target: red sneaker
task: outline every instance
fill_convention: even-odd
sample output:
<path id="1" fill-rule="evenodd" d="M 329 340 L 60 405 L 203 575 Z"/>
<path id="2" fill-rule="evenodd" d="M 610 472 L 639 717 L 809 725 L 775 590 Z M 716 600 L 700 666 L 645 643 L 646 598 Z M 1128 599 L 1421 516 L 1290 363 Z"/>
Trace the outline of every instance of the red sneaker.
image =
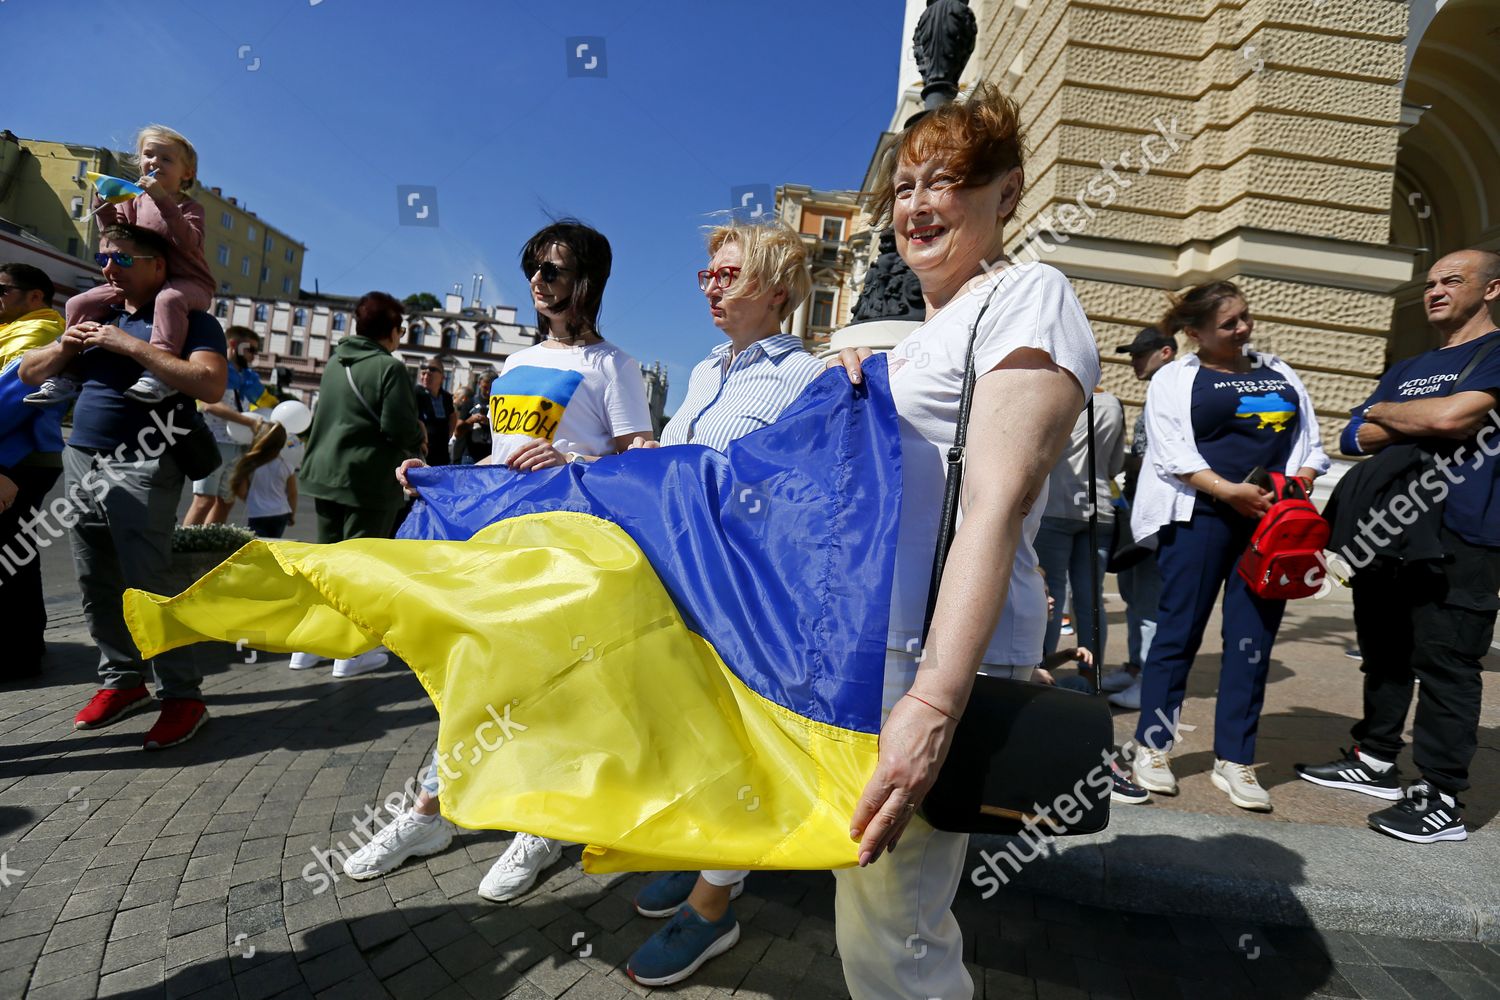
<path id="1" fill-rule="evenodd" d="M 160 716 L 144 738 L 144 748 L 148 750 L 164 749 L 184 742 L 193 736 L 208 716 L 205 704 L 200 699 L 184 698 L 163 699 Z"/>
<path id="2" fill-rule="evenodd" d="M 144 684 L 128 689 L 100 689 L 83 709 L 74 717 L 75 730 L 88 730 L 109 725 L 132 713 L 145 709 L 153 699 Z"/>

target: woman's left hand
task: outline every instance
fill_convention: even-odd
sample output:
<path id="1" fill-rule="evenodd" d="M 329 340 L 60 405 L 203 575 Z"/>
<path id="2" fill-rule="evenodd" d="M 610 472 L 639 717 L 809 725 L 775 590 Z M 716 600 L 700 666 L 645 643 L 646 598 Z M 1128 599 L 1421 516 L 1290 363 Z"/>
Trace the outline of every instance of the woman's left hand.
<path id="1" fill-rule="evenodd" d="M 871 863 L 884 851 L 893 849 L 917 808 L 934 782 L 951 744 L 957 722 L 915 697 L 903 696 L 892 709 L 880 732 L 878 761 L 875 773 L 865 787 L 851 821 L 851 838 L 860 840 L 858 858 L 861 866 Z"/>
<path id="2" fill-rule="evenodd" d="M 868 348 L 860 348 L 845 348 L 827 362 L 826 368 L 843 367 L 852 383 L 857 385 L 862 382 L 862 362 L 872 356 L 873 352 Z"/>
<path id="3" fill-rule="evenodd" d="M 506 462 L 507 466 L 517 471 L 535 471 L 546 468 L 564 465 L 568 462 L 566 455 L 559 451 L 548 441 L 541 439 L 535 439 L 514 453 Z"/>

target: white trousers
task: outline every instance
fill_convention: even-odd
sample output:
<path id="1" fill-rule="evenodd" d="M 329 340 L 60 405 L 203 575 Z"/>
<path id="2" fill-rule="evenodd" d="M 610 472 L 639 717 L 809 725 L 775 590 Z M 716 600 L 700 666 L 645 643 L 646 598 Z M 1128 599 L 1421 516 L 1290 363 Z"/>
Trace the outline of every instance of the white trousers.
<path id="1" fill-rule="evenodd" d="M 969 835 L 936 831 L 919 817 L 913 817 L 894 850 L 865 867 L 836 870 L 836 936 L 847 986 L 854 1000 L 971 1000 L 975 987 L 963 962 L 962 932 L 951 910 L 963 871 Z"/>
<path id="2" fill-rule="evenodd" d="M 726 887 L 731 886 L 745 879 L 749 871 L 735 871 L 725 870 L 723 871 L 704 871 L 700 872 L 701 877 L 709 884 L 718 887 Z"/>
<path id="3" fill-rule="evenodd" d="M 836 870 L 836 936 L 847 986 L 854 1000 L 969 1000 L 975 995 L 972 981 L 963 963 L 962 932 L 951 909 L 964 869 L 968 835 L 936 831 L 918 816 L 912 817 L 895 850 L 864 867 Z M 894 704 L 910 689 L 916 670 L 915 657 L 903 650 L 889 649 L 886 657 L 882 722 Z M 985 666 L 984 672 L 1027 679 L 1031 668 Z"/>

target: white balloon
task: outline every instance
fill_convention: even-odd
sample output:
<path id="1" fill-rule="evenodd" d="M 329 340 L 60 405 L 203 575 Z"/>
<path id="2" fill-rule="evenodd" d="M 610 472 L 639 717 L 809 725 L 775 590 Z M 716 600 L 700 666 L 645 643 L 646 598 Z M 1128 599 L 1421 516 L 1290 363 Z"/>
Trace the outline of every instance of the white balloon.
<path id="1" fill-rule="evenodd" d="M 277 404 L 272 411 L 271 419 L 281 424 L 290 435 L 296 435 L 304 432 L 311 426 L 312 416 L 310 411 L 305 404 L 298 400 L 288 399 Z"/>
<path id="2" fill-rule="evenodd" d="M 240 445 L 250 445 L 254 439 L 255 429 L 232 421 L 226 421 L 227 433 L 233 442 Z"/>

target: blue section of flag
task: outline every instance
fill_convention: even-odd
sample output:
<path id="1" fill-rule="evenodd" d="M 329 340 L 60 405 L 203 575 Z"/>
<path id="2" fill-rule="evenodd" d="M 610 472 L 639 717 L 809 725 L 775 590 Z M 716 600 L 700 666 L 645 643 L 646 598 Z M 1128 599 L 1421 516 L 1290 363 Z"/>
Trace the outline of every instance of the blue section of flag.
<path id="1" fill-rule="evenodd" d="M 401 538 L 465 539 L 497 520 L 536 512 L 566 510 L 588 513 L 617 523 L 643 550 L 691 629 L 710 642 L 731 670 L 754 692 L 812 721 L 873 734 L 879 729 L 888 617 L 901 493 L 900 441 L 883 354 L 865 362 L 866 380 L 856 388 L 841 371 L 829 371 L 815 380 L 775 423 L 733 442 L 725 453 L 692 444 L 637 451 L 527 474 L 493 466 L 422 468 L 410 475 L 422 496 L 401 528 Z"/>

